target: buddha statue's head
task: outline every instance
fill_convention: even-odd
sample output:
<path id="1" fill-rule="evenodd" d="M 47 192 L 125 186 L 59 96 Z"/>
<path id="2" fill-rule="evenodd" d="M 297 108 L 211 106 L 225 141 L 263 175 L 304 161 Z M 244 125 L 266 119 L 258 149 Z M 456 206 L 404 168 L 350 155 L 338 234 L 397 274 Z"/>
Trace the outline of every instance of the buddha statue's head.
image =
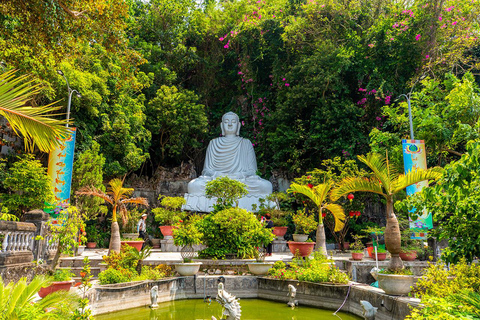
<path id="1" fill-rule="evenodd" d="M 238 115 L 232 112 L 227 112 L 229 113 L 225 113 L 222 117 L 221 130 L 222 128 L 222 136 L 233 136 L 231 135 L 239 136 L 240 128 L 241 127 Z"/>

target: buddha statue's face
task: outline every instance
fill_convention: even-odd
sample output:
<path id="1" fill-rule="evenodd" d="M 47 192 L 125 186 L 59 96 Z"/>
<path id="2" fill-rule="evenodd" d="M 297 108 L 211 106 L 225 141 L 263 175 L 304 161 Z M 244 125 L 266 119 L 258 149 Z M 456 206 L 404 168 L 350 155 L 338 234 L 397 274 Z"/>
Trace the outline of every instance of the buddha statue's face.
<path id="1" fill-rule="evenodd" d="M 238 116 L 234 114 L 225 114 L 222 120 L 223 132 L 225 136 L 236 136 L 238 133 L 239 129 L 239 125 Z"/>

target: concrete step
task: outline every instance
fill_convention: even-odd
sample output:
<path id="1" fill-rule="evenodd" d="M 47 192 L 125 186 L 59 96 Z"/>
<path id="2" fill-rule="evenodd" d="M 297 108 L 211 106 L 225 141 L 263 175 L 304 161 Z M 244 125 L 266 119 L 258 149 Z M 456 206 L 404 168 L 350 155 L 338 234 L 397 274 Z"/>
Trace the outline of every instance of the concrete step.
<path id="1" fill-rule="evenodd" d="M 75 276 L 75 278 L 81 278 L 80 274 L 82 270 L 83 267 L 75 267 L 73 268 L 68 268 L 72 272 Z M 97 278 L 101 268 L 99 267 L 91 267 L 91 273 L 95 279 L 96 278 Z M 66 268 L 64 268 L 61 267 L 57 269 L 68 269 Z"/>

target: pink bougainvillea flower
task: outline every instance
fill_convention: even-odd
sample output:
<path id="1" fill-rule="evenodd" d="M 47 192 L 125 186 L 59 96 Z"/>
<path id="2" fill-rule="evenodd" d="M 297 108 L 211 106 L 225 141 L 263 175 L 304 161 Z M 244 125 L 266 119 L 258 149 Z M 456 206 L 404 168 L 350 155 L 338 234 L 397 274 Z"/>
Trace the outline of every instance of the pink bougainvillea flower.
<path id="1" fill-rule="evenodd" d="M 447 8 L 446 7 L 445 11 L 449 12 L 453 10 L 454 8 L 454 6 L 452 6 Z"/>
<path id="2" fill-rule="evenodd" d="M 426 55 L 425 58 L 428 59 L 431 57 L 428 55 Z"/>
<path id="3" fill-rule="evenodd" d="M 438 20 L 439 18 L 439 21 L 442 21 L 443 17 L 442 19 L 442 16 L 439 16 Z"/>
<path id="4" fill-rule="evenodd" d="M 372 44 L 368 44 L 368 47 L 373 48 L 375 45 L 371 43 Z"/>
<path id="5" fill-rule="evenodd" d="M 415 38 L 416 41 L 419 41 L 421 37 L 421 34 L 417 34 Z"/>
<path id="6" fill-rule="evenodd" d="M 457 23 L 457 21 L 455 21 L 451 23 L 453 24 L 451 25 L 456 25 Z"/>
<path id="7" fill-rule="evenodd" d="M 283 78 L 282 81 L 285 81 L 286 79 L 287 78 Z"/>
<path id="8" fill-rule="evenodd" d="M 289 87 L 289 83 L 285 83 L 285 86 L 288 87 Z"/>
<path id="9" fill-rule="evenodd" d="M 224 46 L 225 49 L 229 48 L 229 45 L 227 44 L 225 45 Z"/>
<path id="10" fill-rule="evenodd" d="M 377 115 L 376 119 L 377 121 L 381 121 L 382 120 L 380 116 L 379 118 Z"/>

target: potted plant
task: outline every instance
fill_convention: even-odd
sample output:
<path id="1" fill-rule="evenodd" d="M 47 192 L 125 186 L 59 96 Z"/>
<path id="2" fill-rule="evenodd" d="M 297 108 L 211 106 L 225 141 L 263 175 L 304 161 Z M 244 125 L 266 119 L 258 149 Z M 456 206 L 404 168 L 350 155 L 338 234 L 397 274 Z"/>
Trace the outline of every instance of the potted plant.
<path id="1" fill-rule="evenodd" d="M 266 251 L 263 247 L 259 247 L 255 255 L 256 262 L 251 262 L 247 263 L 250 272 L 255 275 L 264 275 L 268 274 L 268 270 L 273 266 L 274 262 L 264 262 Z"/>
<path id="2" fill-rule="evenodd" d="M 277 236 L 277 239 L 282 240 L 288 230 L 286 216 L 288 215 L 288 211 L 282 210 L 281 207 L 282 203 L 288 201 L 288 194 L 281 192 L 274 192 L 266 197 L 266 199 L 260 199 L 260 209 L 258 214 L 263 216 L 264 214 L 269 213 L 271 217 L 271 221 L 273 222 L 274 226 L 272 230 L 273 234 Z M 272 208 L 272 203 L 274 205 Z"/>
<path id="3" fill-rule="evenodd" d="M 199 230 L 198 226 L 202 218 L 198 215 L 191 215 L 187 218 L 179 221 L 173 228 L 174 244 L 182 247 L 181 254 L 183 261 L 182 263 L 175 263 L 175 269 L 181 276 L 191 276 L 197 273 L 202 263 L 200 262 L 192 262 L 192 258 L 196 257 L 196 253 L 194 250 L 193 245 L 197 245 L 202 243 L 203 233 Z"/>
<path id="4" fill-rule="evenodd" d="M 313 231 L 317 228 L 317 223 L 312 215 L 306 215 L 305 210 L 298 210 L 296 214 L 293 215 L 293 221 L 295 225 L 296 230 L 294 236 L 294 241 L 289 241 L 288 244 L 290 251 L 295 255 L 300 255 L 301 257 L 305 257 L 311 254 L 315 246 L 315 242 L 308 241 L 308 234 Z"/>
<path id="5" fill-rule="evenodd" d="M 379 247 L 377 247 L 377 258 L 376 258 L 378 261 L 382 261 L 386 260 L 387 254 L 387 250 L 383 248 Z M 375 251 L 373 251 L 373 259 L 375 259 L 375 255 Z"/>
<path id="6" fill-rule="evenodd" d="M 140 220 L 142 215 L 146 213 L 146 209 L 140 210 L 138 208 L 134 208 L 130 209 L 129 207 L 129 209 L 125 214 L 127 219 L 124 219 L 127 221 L 123 224 L 122 229 L 121 237 L 124 239 L 135 239 L 139 238 L 139 234 L 137 230 L 138 221 Z"/>
<path id="7" fill-rule="evenodd" d="M 364 255 L 364 251 L 363 253 L 365 247 L 361 240 L 364 237 L 360 235 L 355 235 L 353 236 L 354 242 L 350 247 L 352 255 L 352 259 L 355 260 L 362 260 Z"/>
<path id="8" fill-rule="evenodd" d="M 410 229 L 407 228 L 402 231 L 402 248 L 400 254 L 400 258 L 404 261 L 414 261 L 417 257 L 417 251 L 419 251 L 419 247 L 418 240 L 415 240 L 411 239 L 411 233 Z"/>
<path id="9" fill-rule="evenodd" d="M 162 207 L 152 209 L 152 212 L 155 216 L 155 220 L 163 225 L 159 227 L 164 237 L 172 237 L 172 230 L 174 225 L 180 220 L 184 219 L 187 214 L 180 209 L 187 201 L 182 197 L 165 197 L 161 195 L 158 198 L 162 200 L 160 203 Z"/>
<path id="10" fill-rule="evenodd" d="M 43 287 L 39 290 L 38 295 L 42 298 L 46 297 L 49 294 L 61 290 L 65 291 L 69 291 L 71 287 L 73 282 L 71 280 L 74 275 L 68 267 L 64 269 L 56 269 L 53 273 L 52 277 L 52 281 L 47 287 Z"/>
<path id="11" fill-rule="evenodd" d="M 97 243 L 98 239 L 98 231 L 95 226 L 96 225 L 87 225 L 86 228 L 86 236 L 87 240 L 86 247 L 90 249 L 96 248 Z"/>
<path id="12" fill-rule="evenodd" d="M 136 251 L 140 251 L 142 248 L 144 241 L 142 238 L 138 238 L 132 239 L 128 238 L 125 238 L 121 239 L 121 251 L 123 251 L 126 245 L 134 248 L 138 250 Z"/>
<path id="13" fill-rule="evenodd" d="M 367 247 L 367 250 L 369 257 L 375 259 L 374 251 L 374 247 L 385 249 L 385 245 L 383 243 L 383 237 L 385 229 L 385 227 L 369 227 L 365 229 L 366 233 L 371 235 L 372 240 Z"/>

